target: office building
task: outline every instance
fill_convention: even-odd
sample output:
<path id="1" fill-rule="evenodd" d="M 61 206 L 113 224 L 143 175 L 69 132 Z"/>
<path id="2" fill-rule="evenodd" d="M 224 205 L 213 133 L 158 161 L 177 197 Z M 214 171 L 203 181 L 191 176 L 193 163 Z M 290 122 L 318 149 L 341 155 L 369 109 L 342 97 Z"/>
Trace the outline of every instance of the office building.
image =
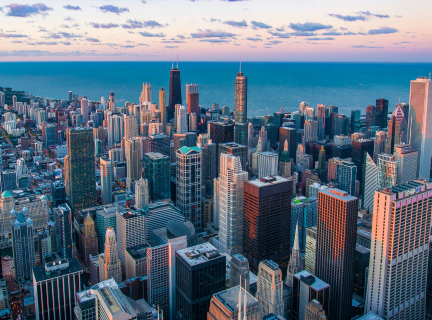
<path id="1" fill-rule="evenodd" d="M 249 263 L 247 259 L 243 255 L 238 253 L 233 255 L 231 260 L 230 267 L 230 271 L 229 286 L 232 288 L 236 286 L 240 286 L 244 289 L 249 292 L 250 290 L 250 282 L 249 267 Z"/>
<path id="2" fill-rule="evenodd" d="M 358 207 L 358 199 L 339 189 L 329 188 L 319 192 L 318 203 L 318 218 L 317 231 L 316 266 L 315 275 L 330 285 L 329 313 L 328 315 L 330 319 L 351 319 L 352 290 L 353 286 L 354 262 L 354 255 L 356 243 L 356 227 Z"/>
<path id="3" fill-rule="evenodd" d="M 205 190 L 205 197 L 213 197 L 214 188 L 213 190 L 214 180 L 217 177 L 218 169 L 217 165 L 219 161 L 217 151 L 217 145 L 210 140 L 201 147 L 202 153 L 202 174 Z M 203 227 L 207 227 L 205 223 Z"/>
<path id="4" fill-rule="evenodd" d="M 318 122 L 316 121 L 310 120 L 306 120 L 304 126 L 304 132 L 305 142 L 314 142 L 318 140 Z"/>
<path id="5" fill-rule="evenodd" d="M 307 309 L 310 303 L 319 304 L 322 311 L 322 315 L 328 314 L 329 308 L 330 291 L 331 289 L 329 284 L 314 276 L 306 270 L 303 270 L 293 275 L 293 286 L 292 303 L 291 316 L 293 320 L 302 320 L 307 319 L 308 310 Z M 322 320 L 322 317 L 317 319 Z"/>
<path id="6" fill-rule="evenodd" d="M 366 107 L 366 128 L 368 128 L 372 126 L 376 126 L 375 122 L 376 118 L 376 108 L 374 105 L 370 105 Z"/>
<path id="7" fill-rule="evenodd" d="M 257 152 L 259 152 L 270 151 L 271 149 L 270 142 L 268 138 L 268 134 L 265 126 L 262 126 L 260 131 L 259 134 L 257 146 Z"/>
<path id="8" fill-rule="evenodd" d="M 278 173 L 278 154 L 273 152 L 267 151 L 263 152 L 259 152 L 257 155 L 258 172 L 258 176 L 259 178 L 271 176 L 279 174 Z"/>
<path id="9" fill-rule="evenodd" d="M 247 146 L 245 145 L 241 145 L 237 143 L 233 142 L 229 142 L 231 143 L 222 143 L 218 145 L 218 158 L 217 156 L 218 162 L 222 153 L 229 154 L 231 154 L 240 158 L 241 167 L 243 171 L 247 171 L 248 163 L 248 153 Z M 219 168 L 220 168 L 220 164 L 218 163 L 219 164 Z"/>
<path id="10" fill-rule="evenodd" d="M 375 126 L 379 127 L 383 129 L 387 128 L 388 114 L 388 100 L 381 98 L 376 100 L 375 121 Z"/>
<path id="11" fill-rule="evenodd" d="M 28 209 L 24 208 L 18 213 L 14 210 L 11 211 L 11 218 L 13 222 L 12 227 L 12 244 L 15 272 L 15 278 L 19 283 L 30 280 L 32 276 L 32 268 L 36 266 L 33 229 L 33 221 L 29 216 Z"/>
<path id="12" fill-rule="evenodd" d="M 270 313 L 273 313 L 277 315 L 284 315 L 283 285 L 282 276 L 282 272 L 278 264 L 271 260 L 264 260 L 259 263 L 259 266 L 256 297 L 260 305 L 262 315 L 266 315 Z"/>
<path id="13" fill-rule="evenodd" d="M 376 131 L 376 133 L 374 143 L 374 151 L 373 160 L 376 164 L 378 160 L 378 154 L 385 153 L 385 148 L 386 144 L 387 134 L 385 131 Z"/>
<path id="14" fill-rule="evenodd" d="M 201 213 L 201 189 L 202 184 L 201 180 L 202 176 L 201 168 L 202 162 L 202 155 L 201 150 L 196 147 L 182 147 L 176 151 L 177 162 L 176 163 L 176 205 L 187 220 L 192 222 L 195 228 L 199 228 L 202 226 Z"/>
<path id="15" fill-rule="evenodd" d="M 170 155 L 170 144 L 171 146 L 170 138 L 168 135 L 162 134 L 158 134 L 156 135 L 149 135 L 151 136 L 145 138 L 145 152 L 143 153 L 151 152 L 160 153 L 169 157 Z"/>
<path id="16" fill-rule="evenodd" d="M 130 115 L 124 117 L 124 136 L 123 136 L 125 140 L 128 140 L 138 136 L 138 125 L 136 116 L 132 115 Z"/>
<path id="17" fill-rule="evenodd" d="M 313 275 L 315 274 L 315 270 L 316 250 L 316 235 L 317 231 L 316 226 L 312 226 L 314 227 L 307 228 L 306 231 L 306 239 L 305 260 L 305 270 L 309 272 Z"/>
<path id="18" fill-rule="evenodd" d="M 135 182 L 135 208 L 139 209 L 143 209 L 145 205 L 149 204 L 149 195 L 148 180 L 142 178 L 136 181 Z"/>
<path id="19" fill-rule="evenodd" d="M 108 134 L 108 146 L 113 146 L 113 145 L 121 143 L 122 140 L 124 135 L 124 118 L 121 116 L 117 114 L 112 114 L 114 115 L 109 115 L 107 120 L 108 126 L 107 132 Z"/>
<path id="20" fill-rule="evenodd" d="M 418 172 L 419 177 L 426 179 L 430 179 L 432 148 L 432 144 L 428 142 L 432 137 L 432 112 L 430 112 L 432 105 L 432 83 L 430 78 L 420 77 L 415 80 L 411 81 L 409 111 L 409 118 L 408 122 L 409 126 L 409 137 L 408 141 L 413 148 L 419 151 Z"/>
<path id="21" fill-rule="evenodd" d="M 248 259 L 251 272 L 258 273 L 258 263 L 263 260 L 272 260 L 279 264 L 282 270 L 286 270 L 289 258 L 289 254 L 291 207 L 292 183 L 293 182 L 279 176 L 273 176 L 245 182 L 244 199 L 244 204 L 243 255 Z"/>
<path id="22" fill-rule="evenodd" d="M 65 176 L 66 192 L 68 196 L 71 209 L 75 213 L 84 208 L 92 207 L 96 202 L 96 188 L 95 175 L 94 152 L 93 133 L 91 128 L 68 128 L 66 132 L 67 140 L 67 155 L 64 160 L 65 168 Z"/>
<path id="23" fill-rule="evenodd" d="M 390 119 L 388 123 L 387 138 L 385 149 L 385 153 L 389 154 L 393 154 L 395 150 L 395 146 L 402 143 L 406 143 L 407 126 L 408 126 L 406 118 L 402 109 L 400 106 L 397 106 Z"/>
<path id="24" fill-rule="evenodd" d="M 188 113 L 191 114 L 191 113 L 200 114 L 199 103 L 199 98 L 198 85 L 196 84 L 189 84 L 191 85 L 186 85 L 186 104 L 188 108 Z"/>
<path id="25" fill-rule="evenodd" d="M 167 156 L 160 153 L 154 152 L 149 152 L 145 154 L 144 162 L 145 160 L 145 176 L 148 182 L 149 201 L 155 202 L 159 200 L 163 200 L 171 198 L 170 185 L 170 158 Z"/>
<path id="26" fill-rule="evenodd" d="M 289 287 L 293 287 L 293 280 L 294 274 L 295 274 L 305 269 L 305 266 L 304 261 L 300 254 L 299 236 L 298 233 L 298 225 L 297 223 L 296 228 L 294 242 L 292 249 L 290 258 L 287 270 L 287 274 L 286 283 Z"/>
<path id="27" fill-rule="evenodd" d="M 124 212 L 116 211 L 116 228 L 115 233 L 117 236 L 117 243 L 118 257 L 120 260 L 122 265 L 122 269 L 126 268 L 125 267 L 125 257 L 127 248 L 135 246 L 144 244 L 146 243 L 145 234 L 145 221 L 144 216 L 141 212 L 134 210 L 131 207 L 128 211 Z"/>
<path id="28" fill-rule="evenodd" d="M 234 112 L 235 118 L 235 142 L 243 145 L 247 145 L 247 91 L 247 78 L 241 71 L 237 73 L 235 81 L 235 108 Z"/>
<path id="29" fill-rule="evenodd" d="M 360 114 L 361 116 L 360 110 L 354 109 L 356 110 L 351 110 L 350 128 L 352 133 L 357 132 L 360 130 Z"/>
<path id="30" fill-rule="evenodd" d="M 365 153 L 366 157 L 365 170 L 363 184 L 363 203 L 362 208 L 367 209 L 371 213 L 372 213 L 375 191 L 378 190 L 378 167 L 368 153 Z"/>
<path id="31" fill-rule="evenodd" d="M 45 147 L 48 148 L 48 146 L 56 145 L 56 126 L 53 124 L 49 124 L 45 122 L 43 123 L 42 124 L 42 139 Z"/>
<path id="32" fill-rule="evenodd" d="M 210 129 L 209 132 L 209 139 L 211 139 L 213 143 L 217 144 L 224 143 L 233 142 L 234 140 L 234 126 L 232 123 L 220 122 L 209 122 L 208 124 Z"/>
<path id="33" fill-rule="evenodd" d="M 176 130 L 178 134 L 182 134 L 188 132 L 187 113 L 185 106 L 181 105 L 176 105 L 175 109 L 176 117 Z"/>
<path id="34" fill-rule="evenodd" d="M 294 198 L 291 202 L 291 211 L 290 234 L 290 247 L 294 246 L 294 242 L 295 234 L 298 233 L 298 237 L 299 245 L 301 251 L 305 250 L 306 236 L 306 228 L 316 226 L 318 213 L 317 206 L 318 192 L 326 187 L 322 186 L 314 188 L 315 183 L 308 188 L 310 189 L 314 189 L 314 195 L 309 194 L 310 197 L 308 198 L 301 196 Z"/>
<path id="35" fill-rule="evenodd" d="M 225 289 L 226 260 L 226 256 L 210 244 L 207 243 L 175 251 L 176 307 L 178 317 L 185 319 L 205 319 L 209 310 L 210 302 L 212 295 Z"/>
<path id="36" fill-rule="evenodd" d="M 127 186 L 128 190 L 133 190 L 132 186 L 134 181 L 139 180 L 141 176 L 141 172 L 140 149 L 140 144 L 138 139 L 134 138 L 125 141 L 125 151 L 127 171 Z"/>
<path id="37" fill-rule="evenodd" d="M 149 83 L 143 83 L 143 89 L 141 93 L 140 100 L 139 98 L 139 103 L 141 104 L 145 102 L 152 102 L 152 97 L 151 84 Z"/>
<path id="38" fill-rule="evenodd" d="M 362 180 L 365 161 L 365 152 L 367 152 L 372 158 L 374 154 L 374 141 L 371 139 L 359 139 L 361 140 L 352 141 L 352 161 L 357 167 L 357 172 L 356 179 L 360 181 Z"/>
<path id="39" fill-rule="evenodd" d="M 162 228 L 166 228 L 169 223 L 173 223 L 177 222 L 183 224 L 185 217 L 180 213 L 179 209 L 174 206 L 171 203 L 161 202 L 149 204 L 143 211 L 144 215 L 144 220 L 145 228 L 143 231 L 146 241 L 149 242 L 152 238 L 153 231 Z M 185 230 L 184 226 L 179 226 L 180 230 Z M 194 233 L 190 230 L 191 235 Z"/>
<path id="40" fill-rule="evenodd" d="M 280 127 L 279 130 L 279 145 L 278 150 L 283 150 L 284 148 L 283 147 L 286 140 L 288 141 L 288 150 L 290 154 L 290 156 L 294 158 L 294 162 L 295 160 L 297 145 L 296 139 L 297 135 L 297 131 L 295 128 L 287 127 Z"/>
<path id="41" fill-rule="evenodd" d="M 337 178 L 338 188 L 348 193 L 353 196 L 356 194 L 356 174 L 358 167 L 352 162 L 347 161 L 343 160 L 339 160 L 337 163 Z"/>
<path id="42" fill-rule="evenodd" d="M 354 286 L 354 291 L 358 296 L 363 297 L 365 296 L 365 288 L 367 287 L 367 283 L 364 281 L 368 278 L 366 273 L 369 266 L 370 256 L 370 249 L 363 246 L 357 243 L 356 246 L 355 256 L 354 271 L 354 276 L 353 280 Z"/>
<path id="43" fill-rule="evenodd" d="M 54 213 L 54 219 L 55 227 L 57 231 L 56 240 L 56 247 L 58 252 L 61 252 L 63 258 L 69 258 L 73 257 L 73 249 L 72 220 L 73 222 L 72 213 L 70 208 L 67 204 L 63 204 L 53 209 Z"/>
<path id="44" fill-rule="evenodd" d="M 114 92 L 110 92 L 109 97 L 108 108 L 112 113 L 116 113 L 116 105 L 115 96 Z"/>
<path id="45" fill-rule="evenodd" d="M 416 180 L 402 184 L 376 192 L 374 202 L 374 212 L 372 226 L 372 236 L 367 291 L 365 302 L 365 312 L 371 311 L 381 317 L 388 319 L 419 319 L 424 317 L 426 294 L 426 285 L 430 239 L 430 231 L 432 198 L 430 196 L 432 188 L 432 184 L 423 180 Z"/>
<path id="46" fill-rule="evenodd" d="M 410 145 L 404 144 L 395 145 L 395 152 L 394 154 L 399 163 L 398 172 L 398 183 L 400 184 L 405 183 L 409 181 L 416 180 L 417 176 L 418 151 L 413 149 Z"/>
<path id="47" fill-rule="evenodd" d="M 104 254 L 99 256 L 99 281 L 104 281 L 112 278 L 119 284 L 122 280 L 122 271 L 121 262 L 118 256 L 117 244 L 116 239 L 116 234 L 113 228 L 109 227 L 107 230 L 105 237 L 105 241 Z"/>
<path id="48" fill-rule="evenodd" d="M 282 150 L 279 163 L 279 175 L 280 175 L 285 178 L 292 176 L 292 164 L 288 146 L 288 140 L 285 140 L 283 152 Z"/>
<path id="49" fill-rule="evenodd" d="M 244 184 L 248 179 L 248 173 L 241 168 L 240 158 L 229 154 L 222 153 L 220 156 L 220 171 L 219 178 L 215 179 L 214 209 L 214 213 L 217 217 L 219 232 L 219 240 L 220 246 L 219 248 L 222 252 L 231 256 L 237 253 L 242 253 L 243 245 L 243 222 L 244 200 Z"/>
<path id="50" fill-rule="evenodd" d="M 60 319 L 71 320 L 75 318 L 74 310 L 76 303 L 76 294 L 82 290 L 81 277 L 83 270 L 79 262 L 76 258 L 69 259 L 63 259 L 53 256 L 45 257 L 45 264 L 33 268 L 33 288 L 35 308 L 36 318 L 42 320 L 49 320 Z"/>
<path id="51" fill-rule="evenodd" d="M 96 231 L 98 238 L 98 247 L 99 253 L 103 253 L 105 240 L 106 230 L 111 226 L 116 232 L 116 212 L 118 208 L 114 203 L 109 205 L 105 205 L 100 208 L 96 211 Z"/>
<path id="52" fill-rule="evenodd" d="M 172 67 L 170 71 L 170 75 L 169 98 L 169 102 L 167 110 L 167 123 L 170 119 L 174 118 L 175 106 L 175 105 L 180 104 L 181 106 L 182 102 L 181 84 L 180 73 L 180 69 L 179 71 L 178 66 L 177 64 L 177 68 Z"/>
<path id="53" fill-rule="evenodd" d="M 16 173 L 14 170 L 6 169 L 1 172 L 1 189 L 3 192 L 17 190 L 17 184 Z"/>
<path id="54" fill-rule="evenodd" d="M 98 255 L 98 238 L 96 232 L 95 225 L 94 221 L 89 213 L 88 213 L 84 220 L 84 225 L 79 234 L 80 239 L 79 240 L 79 250 L 83 261 L 87 268 L 90 266 L 90 255 Z"/>
<path id="55" fill-rule="evenodd" d="M 89 116 L 91 107 L 89 106 L 89 102 L 86 98 L 82 98 L 81 101 L 81 112 L 83 119 L 83 123 L 87 123 L 89 120 Z"/>
<path id="56" fill-rule="evenodd" d="M 166 128 L 167 118 L 167 114 L 166 97 L 166 93 L 164 89 L 162 87 L 159 91 L 159 110 L 161 114 L 161 120 L 162 128 L 162 132 L 165 132 Z"/>
<path id="57" fill-rule="evenodd" d="M 101 189 L 101 199 L 102 205 L 104 205 L 112 203 L 112 187 L 113 177 L 112 162 L 106 159 L 100 158 L 100 167 Z"/>
<path id="58" fill-rule="evenodd" d="M 326 320 L 327 318 L 323 309 L 321 305 L 318 301 L 314 299 L 306 306 L 304 319 L 307 320 Z"/>
<path id="59" fill-rule="evenodd" d="M 398 178 L 399 161 L 398 161 L 396 156 L 391 154 L 387 154 L 383 153 L 378 155 L 378 161 L 377 165 L 378 173 L 378 182 L 377 184 L 378 190 L 391 187 L 397 184 Z"/>

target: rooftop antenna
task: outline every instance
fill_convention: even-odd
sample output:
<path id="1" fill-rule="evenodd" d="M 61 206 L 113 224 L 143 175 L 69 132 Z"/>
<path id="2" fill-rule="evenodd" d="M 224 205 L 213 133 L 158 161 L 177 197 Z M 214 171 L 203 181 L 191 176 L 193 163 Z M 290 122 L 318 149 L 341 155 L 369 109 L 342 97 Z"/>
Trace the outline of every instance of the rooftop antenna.
<path id="1" fill-rule="evenodd" d="M 238 319 L 240 320 L 241 318 L 241 294 L 242 290 L 241 285 L 241 274 L 240 276 L 240 283 L 238 303 L 239 310 L 238 311 Z"/>
<path id="2" fill-rule="evenodd" d="M 244 289 L 245 293 L 244 291 L 244 305 L 243 310 L 244 308 L 243 312 L 244 316 L 244 320 L 247 320 L 247 294 L 246 289 Z M 246 278 L 245 280 L 245 288 L 246 286 Z"/>
<path id="3" fill-rule="evenodd" d="M 240 68 L 239 72 L 241 73 L 241 54 L 240 57 Z"/>
<path id="4" fill-rule="evenodd" d="M 178 68 L 178 52 L 177 54 L 177 70 Z"/>
<path id="5" fill-rule="evenodd" d="M 174 69 L 173 66 L 173 58 L 172 61 L 172 69 Z"/>

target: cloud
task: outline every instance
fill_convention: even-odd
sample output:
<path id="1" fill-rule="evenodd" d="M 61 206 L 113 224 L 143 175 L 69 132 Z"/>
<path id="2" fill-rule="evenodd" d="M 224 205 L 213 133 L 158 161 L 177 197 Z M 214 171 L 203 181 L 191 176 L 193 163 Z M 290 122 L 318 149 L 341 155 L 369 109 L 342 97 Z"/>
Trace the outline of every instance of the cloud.
<path id="1" fill-rule="evenodd" d="M 0 33 L 0 38 L 22 38 L 27 37 L 27 35 L 19 34 L 10 34 Z"/>
<path id="2" fill-rule="evenodd" d="M 105 29 L 116 28 L 120 26 L 117 24 L 111 23 L 103 24 L 103 23 L 101 24 L 92 22 L 88 23 L 94 28 L 101 28 Z"/>
<path id="3" fill-rule="evenodd" d="M 273 28 L 271 26 L 261 22 L 255 21 L 251 21 L 251 23 L 254 27 L 258 28 L 267 29 Z"/>
<path id="4" fill-rule="evenodd" d="M 146 0 L 142 0 L 140 1 L 144 4 L 147 4 L 147 1 Z"/>
<path id="5" fill-rule="evenodd" d="M 174 49 L 172 48 L 177 48 L 180 46 L 165 46 L 165 48 Z"/>
<path id="6" fill-rule="evenodd" d="M 403 44 L 408 44 L 413 42 L 402 41 L 404 42 L 392 43 L 396 45 Z"/>
<path id="7" fill-rule="evenodd" d="M 76 20 L 70 17 L 67 17 L 63 19 L 66 21 L 74 21 Z"/>
<path id="8" fill-rule="evenodd" d="M 49 42 L 45 41 L 41 41 L 39 42 L 35 42 L 35 45 L 57 45 L 58 43 L 59 42 L 53 41 Z"/>
<path id="9" fill-rule="evenodd" d="M 263 44 L 266 45 L 276 45 L 282 43 L 282 41 L 276 40 L 273 40 L 269 41 L 270 42 Z"/>
<path id="10" fill-rule="evenodd" d="M 192 38 L 214 38 L 218 37 L 221 38 L 234 37 L 237 35 L 235 34 L 223 31 L 218 30 L 216 31 L 207 30 L 205 31 L 200 30 L 198 33 L 191 33 Z"/>
<path id="11" fill-rule="evenodd" d="M 335 31 L 330 31 L 320 34 L 323 35 L 327 35 L 338 36 L 342 35 L 342 33 Z"/>
<path id="12" fill-rule="evenodd" d="M 220 19 L 216 19 L 212 18 L 208 21 L 213 22 L 221 22 L 221 20 Z"/>
<path id="13" fill-rule="evenodd" d="M 375 14 L 370 13 L 369 11 L 361 11 L 357 13 L 360 14 L 367 16 L 373 16 L 379 18 L 389 18 L 389 15 Z"/>
<path id="14" fill-rule="evenodd" d="M 307 40 L 315 41 L 322 40 L 335 40 L 335 38 L 331 37 L 322 37 L 324 38 L 317 37 L 313 37 L 311 38 L 307 38 Z"/>
<path id="15" fill-rule="evenodd" d="M 274 32 L 269 32 L 270 34 L 279 38 L 290 38 L 290 34 L 286 33 Z"/>
<path id="16" fill-rule="evenodd" d="M 53 9 L 49 7 L 42 3 L 39 3 L 31 5 L 26 5 L 12 4 L 8 6 L 4 6 L 10 10 L 6 13 L 7 16 L 22 17 L 28 17 L 34 15 L 40 14 L 42 15 L 46 15 L 48 10 L 49 11 Z"/>
<path id="17" fill-rule="evenodd" d="M 230 42 L 230 40 L 220 39 L 201 39 L 203 40 L 199 40 L 199 42 L 203 42 L 218 43 L 225 43 Z"/>
<path id="18" fill-rule="evenodd" d="M 223 23 L 234 27 L 243 28 L 248 26 L 247 22 L 245 20 L 241 21 L 237 21 L 229 20 L 230 21 L 226 21 Z"/>
<path id="19" fill-rule="evenodd" d="M 353 45 L 349 47 L 358 48 L 363 48 L 376 49 L 380 49 L 384 47 L 377 46 L 373 46 L 357 45 Z"/>
<path id="20" fill-rule="evenodd" d="M 99 53 L 95 51 L 89 51 L 83 52 L 78 50 L 74 51 L 55 52 L 38 50 L 5 50 L 0 52 L 0 57 L 30 57 L 53 56 L 59 56 L 63 57 L 66 56 L 70 57 L 89 56 L 122 56 L 126 53 L 119 52 L 109 53 Z"/>
<path id="21" fill-rule="evenodd" d="M 165 37 L 166 35 L 162 33 L 154 33 L 144 32 L 140 32 L 138 33 L 144 37 Z"/>
<path id="22" fill-rule="evenodd" d="M 58 32 L 57 36 L 58 35 L 63 36 L 65 38 L 74 38 L 83 37 L 80 35 L 76 35 L 72 33 L 64 32 Z"/>
<path id="23" fill-rule="evenodd" d="M 81 7 L 80 6 L 66 5 L 67 6 L 63 6 L 64 9 L 77 11 L 81 11 Z"/>
<path id="24" fill-rule="evenodd" d="M 314 36 L 317 34 L 312 32 L 306 32 L 299 31 L 295 32 L 289 33 L 289 35 L 294 36 Z"/>
<path id="25" fill-rule="evenodd" d="M 245 40 L 247 40 L 256 42 L 257 41 L 263 41 L 261 40 L 263 39 L 250 37 Z"/>
<path id="26" fill-rule="evenodd" d="M 165 41 L 161 41 L 161 43 L 185 43 L 185 41 L 179 40 L 163 40 Z"/>
<path id="27" fill-rule="evenodd" d="M 344 32 L 343 35 L 355 35 L 357 34 L 349 31 L 348 32 Z"/>
<path id="28" fill-rule="evenodd" d="M 360 20 L 365 22 L 366 18 L 364 15 L 353 16 L 347 15 L 346 16 L 338 14 L 329 14 L 329 16 L 334 17 L 341 20 L 346 21 L 351 21 L 349 22 L 356 21 Z"/>
<path id="29" fill-rule="evenodd" d="M 368 31 L 368 34 L 371 35 L 386 34 L 390 34 L 398 32 L 399 30 L 394 28 L 388 27 L 382 27 L 379 29 L 372 29 Z"/>
<path id="30" fill-rule="evenodd" d="M 9 42 L 13 43 L 23 43 L 23 41 L 19 40 L 14 40 Z"/>
<path id="31" fill-rule="evenodd" d="M 100 40 L 96 38 L 88 37 L 87 36 L 86 41 L 90 42 L 94 42 L 95 43 L 100 42 Z"/>
<path id="32" fill-rule="evenodd" d="M 150 29 L 156 28 L 160 28 L 168 26 L 168 24 L 161 24 L 156 21 L 152 20 L 147 21 L 143 21 L 133 20 L 129 19 L 128 21 L 127 19 L 127 24 L 123 24 L 122 27 L 125 28 L 129 29 L 152 28 Z"/>
<path id="33" fill-rule="evenodd" d="M 290 24 L 290 28 L 296 31 L 303 32 L 312 32 L 325 29 L 330 29 L 334 27 L 330 25 L 326 25 L 319 23 L 307 22 L 303 24 L 301 23 L 292 23 Z"/>
<path id="34" fill-rule="evenodd" d="M 62 41 L 59 43 L 66 45 L 71 45 L 71 42 L 67 41 Z"/>
<path id="35" fill-rule="evenodd" d="M 180 39 L 187 39 L 182 35 L 178 35 L 176 36 Z"/>
<path id="36" fill-rule="evenodd" d="M 105 13 L 111 12 L 112 13 L 116 13 L 118 16 L 121 13 L 125 12 L 129 12 L 129 9 L 127 8 L 120 8 L 116 6 L 110 5 L 104 5 L 98 8 Z"/>

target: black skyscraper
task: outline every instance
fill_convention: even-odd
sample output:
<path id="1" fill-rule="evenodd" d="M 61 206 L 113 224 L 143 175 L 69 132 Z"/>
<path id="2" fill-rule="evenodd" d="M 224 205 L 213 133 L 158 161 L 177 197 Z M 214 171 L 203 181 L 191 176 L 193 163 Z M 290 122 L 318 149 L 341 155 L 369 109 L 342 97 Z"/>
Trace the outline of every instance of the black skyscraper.
<path id="1" fill-rule="evenodd" d="M 170 71 L 170 77 L 169 98 L 169 103 L 167 113 L 167 120 L 174 118 L 175 106 L 177 104 L 182 104 L 181 86 L 180 71 L 177 64 L 177 68 L 172 67 Z"/>
<path id="2" fill-rule="evenodd" d="M 388 100 L 382 98 L 376 100 L 376 112 L 375 125 L 381 128 L 387 128 L 388 110 Z"/>
<path id="3" fill-rule="evenodd" d="M 359 139 L 361 140 L 352 141 L 352 162 L 356 163 L 357 169 L 357 180 L 362 181 L 363 174 L 365 161 L 365 152 L 369 153 L 370 156 L 373 157 L 374 151 L 374 140 L 368 139 Z"/>

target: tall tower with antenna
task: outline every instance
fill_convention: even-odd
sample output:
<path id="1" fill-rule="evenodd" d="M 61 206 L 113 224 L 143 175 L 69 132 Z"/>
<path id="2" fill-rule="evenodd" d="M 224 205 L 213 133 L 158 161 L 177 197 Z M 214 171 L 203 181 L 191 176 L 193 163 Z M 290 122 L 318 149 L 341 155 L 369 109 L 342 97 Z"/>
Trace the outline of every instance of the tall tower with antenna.
<path id="1" fill-rule="evenodd" d="M 235 80 L 235 142 L 243 145 L 247 145 L 247 83 L 247 77 L 242 74 L 241 69 L 241 56 L 240 58 L 240 67 L 239 71 Z"/>
<path id="2" fill-rule="evenodd" d="M 170 71 L 170 76 L 169 99 L 169 103 L 167 109 L 167 123 L 170 119 L 174 118 L 175 106 L 177 104 L 182 104 L 181 84 L 180 71 L 178 68 L 178 54 L 177 57 L 177 64 L 175 69 L 172 62 L 172 68 Z"/>

